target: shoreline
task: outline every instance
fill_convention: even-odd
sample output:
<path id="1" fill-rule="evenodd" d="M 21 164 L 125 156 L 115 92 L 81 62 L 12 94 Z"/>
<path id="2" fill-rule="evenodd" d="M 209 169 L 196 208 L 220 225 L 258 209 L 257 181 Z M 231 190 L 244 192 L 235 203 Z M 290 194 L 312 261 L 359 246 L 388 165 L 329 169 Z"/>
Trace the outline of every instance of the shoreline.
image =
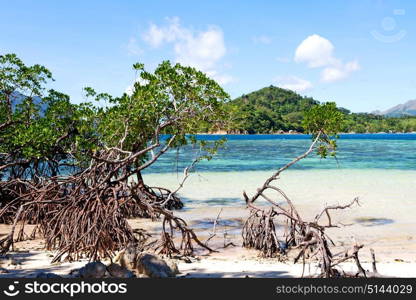
<path id="1" fill-rule="evenodd" d="M 378 269 L 381 275 L 392 277 L 416 277 L 416 225 L 412 211 L 407 208 L 414 204 L 416 191 L 416 171 L 408 170 L 307 170 L 291 170 L 279 179 L 278 184 L 293 201 L 305 220 L 315 216 L 324 204 L 345 203 L 357 195 L 361 198 L 361 206 L 333 214 L 333 220 L 344 224 L 339 228 L 332 228 L 327 231 L 336 244 L 334 253 L 347 249 L 356 241 L 365 245 L 360 254 L 360 259 L 366 269 L 371 269 L 370 247 L 375 250 Z M 242 248 L 241 231 L 242 225 L 248 214 L 242 195 L 243 188 L 250 195 L 271 173 L 267 171 L 249 171 L 245 172 L 203 172 L 189 178 L 180 194 L 186 207 L 173 213 L 184 219 L 202 241 L 206 242 L 212 232 L 215 219 L 220 215 L 215 237 L 210 240 L 209 245 L 220 252 L 207 255 L 206 251 L 197 250 L 195 258 L 191 258 L 191 263 L 177 260 L 180 272 L 179 277 L 189 278 L 214 277 L 226 278 L 245 277 L 300 277 L 302 273 L 302 264 L 293 264 L 293 259 L 284 262 L 259 257 L 259 251 Z M 7 265 L 7 261 L 3 261 L 1 266 L 9 273 L 1 273 L 0 277 L 31 277 L 42 271 L 54 273 L 67 276 L 71 270 L 85 265 L 86 261 L 68 263 L 50 264 L 54 253 L 42 250 L 43 242 L 38 239 L 16 243 L 17 252 L 11 253 L 16 265 Z M 177 186 L 179 178 L 174 174 L 144 174 L 145 182 L 151 186 L 162 183 L 166 188 L 173 188 Z M 153 221 L 146 219 L 128 219 L 132 229 L 141 228 L 156 237 L 160 234 L 161 220 Z M 10 225 L 0 225 L 0 237 L 10 230 Z M 305 275 L 312 275 L 317 266 L 312 263 Z M 354 270 L 354 263 L 344 263 L 345 271 Z M 26 229 L 28 234 L 33 225 L 26 225 Z M 231 242 L 236 246 L 223 247 Z M 265 205 L 260 200 L 258 205 Z"/>
<path id="2" fill-rule="evenodd" d="M 210 241 L 208 245 L 219 252 L 208 254 L 205 250 L 197 249 L 196 255 L 186 261 L 181 259 L 173 259 L 178 265 L 179 272 L 178 277 L 183 278 L 284 278 L 294 277 L 298 278 L 302 276 L 303 265 L 299 263 L 293 264 L 293 258 L 296 252 L 292 253 L 286 261 L 281 261 L 277 258 L 262 258 L 256 250 L 241 247 L 241 237 L 237 234 L 229 231 L 226 242 L 232 242 L 236 245 L 223 248 L 225 242 L 223 234 L 223 228 L 220 226 L 216 235 Z M 15 243 L 18 251 L 8 254 L 11 264 L 7 265 L 8 259 L 2 259 L 0 278 L 32 278 L 43 272 L 47 273 L 51 272 L 64 277 L 71 278 L 70 272 L 83 266 L 89 261 L 85 259 L 79 261 L 50 264 L 54 252 L 41 250 L 43 244 L 40 239 Z M 407 248 L 407 254 L 392 255 L 387 258 L 379 248 L 369 244 L 364 247 L 360 253 L 360 260 L 365 270 L 371 270 L 370 248 L 374 248 L 376 252 L 377 268 L 381 275 L 387 277 L 416 277 L 416 244 L 411 248 Z M 161 222 L 144 219 L 129 219 L 132 228 L 145 228 L 155 235 Z M 305 264 L 304 277 L 313 276 L 320 270 L 315 261 Z M 343 271 L 352 272 L 356 270 L 354 262 L 347 262 L 342 264 Z M 196 233 L 203 242 L 207 240 L 210 230 L 197 230 Z M 0 235 L 6 230 L 3 224 L 0 228 Z M 391 248 L 388 250 L 394 252 L 397 248 Z M 338 245 L 337 249 L 347 247 Z M 104 263 L 109 264 L 109 260 L 103 260 Z"/>

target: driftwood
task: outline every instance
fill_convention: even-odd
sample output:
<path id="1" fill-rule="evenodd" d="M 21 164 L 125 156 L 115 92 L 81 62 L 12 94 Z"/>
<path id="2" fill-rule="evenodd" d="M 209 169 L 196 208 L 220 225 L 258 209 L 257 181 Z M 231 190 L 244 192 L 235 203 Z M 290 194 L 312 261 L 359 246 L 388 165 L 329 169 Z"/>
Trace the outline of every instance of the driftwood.
<path id="1" fill-rule="evenodd" d="M 322 131 L 316 137 L 307 151 L 280 169 L 269 178 L 265 182 L 251 198 L 245 192 L 243 193 L 247 206 L 250 210 L 250 214 L 243 227 L 243 247 L 258 249 L 266 257 L 279 257 L 286 258 L 289 251 L 298 251 L 293 262 L 302 261 L 304 268 L 307 260 L 317 259 L 321 270 L 319 277 L 367 277 L 368 275 L 361 265 L 359 258 L 359 252 L 363 245 L 354 245 L 352 249 L 343 253 L 333 254 L 331 247 L 336 245 L 326 233 L 326 228 L 339 227 L 333 223 L 330 213 L 334 210 L 342 210 L 350 208 L 355 205 L 359 205 L 358 198 L 353 199 L 350 203 L 343 205 L 326 206 L 312 221 L 304 220 L 289 197 L 278 187 L 272 184 L 279 178 L 281 173 L 316 150 L 320 140 L 325 137 Z M 339 265 L 347 260 L 354 260 L 358 270 L 356 274 L 348 274 L 342 271 Z M 256 206 L 254 202 L 259 198 L 265 199 L 270 205 L 266 208 Z M 270 195 L 272 193 L 277 194 L 276 199 L 283 199 L 283 203 L 273 199 Z M 373 259 L 373 273 L 377 275 L 375 264 L 375 259 Z M 282 238 L 278 235 L 278 228 L 283 231 Z"/>

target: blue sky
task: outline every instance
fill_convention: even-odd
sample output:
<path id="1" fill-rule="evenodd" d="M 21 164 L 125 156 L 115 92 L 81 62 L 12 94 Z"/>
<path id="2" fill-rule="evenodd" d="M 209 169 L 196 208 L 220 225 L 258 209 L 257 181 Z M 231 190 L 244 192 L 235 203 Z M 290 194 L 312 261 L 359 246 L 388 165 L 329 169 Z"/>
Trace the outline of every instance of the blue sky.
<path id="1" fill-rule="evenodd" d="M 125 91 L 136 79 L 130 65 L 136 62 L 143 62 L 150 71 L 161 61 L 168 59 L 197 67 L 219 81 L 233 98 L 271 84 L 292 89 L 321 101 L 332 101 L 355 112 L 382 109 L 416 98 L 416 1 L 335 0 L 329 1 L 123 1 L 0 1 L 0 53 L 17 53 L 27 64 L 39 63 L 47 66 L 53 73 L 56 80 L 50 86 L 70 95 L 73 102 L 82 102 L 82 87 L 92 85 L 96 90 L 118 95 Z"/>

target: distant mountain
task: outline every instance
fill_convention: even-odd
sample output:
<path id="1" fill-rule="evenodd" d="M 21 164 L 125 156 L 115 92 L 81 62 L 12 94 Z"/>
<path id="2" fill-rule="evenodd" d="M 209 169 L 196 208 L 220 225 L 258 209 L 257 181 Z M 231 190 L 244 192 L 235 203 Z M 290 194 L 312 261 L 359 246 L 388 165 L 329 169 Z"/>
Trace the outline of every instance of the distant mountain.
<path id="1" fill-rule="evenodd" d="M 12 110 L 14 111 L 18 105 L 22 104 L 24 102 L 23 101 L 28 97 L 18 92 L 13 92 L 11 95 Z M 40 106 L 40 110 L 41 116 L 47 109 L 47 104 L 42 102 L 42 98 L 41 98 L 38 96 L 33 96 L 32 99 L 33 103 Z"/>
<path id="2" fill-rule="evenodd" d="M 373 112 L 374 114 L 383 115 L 391 117 L 412 116 L 416 116 L 416 100 L 410 100 L 403 104 L 400 104 L 393 107 L 387 110 L 382 112 L 378 111 Z"/>

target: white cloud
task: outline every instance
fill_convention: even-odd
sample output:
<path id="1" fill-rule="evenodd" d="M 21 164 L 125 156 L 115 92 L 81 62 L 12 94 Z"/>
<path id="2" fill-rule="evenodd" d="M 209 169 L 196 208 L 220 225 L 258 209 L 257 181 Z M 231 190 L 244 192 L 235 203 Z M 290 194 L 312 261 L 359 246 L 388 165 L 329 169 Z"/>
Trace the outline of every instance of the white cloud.
<path id="1" fill-rule="evenodd" d="M 157 47 L 160 46 L 169 35 L 164 32 L 164 31 L 153 24 L 151 24 L 149 30 L 143 36 L 143 40 L 145 41 L 153 47 Z"/>
<path id="2" fill-rule="evenodd" d="M 134 82 L 125 89 L 125 93 L 129 95 L 130 97 L 133 93 L 134 89 L 134 85 L 137 81 L 138 82 L 143 86 L 147 85 L 149 82 L 148 80 L 144 79 L 139 76 L 134 81 Z"/>
<path id="3" fill-rule="evenodd" d="M 311 82 L 307 80 L 294 76 L 288 76 L 284 77 L 280 77 L 275 79 L 275 81 L 278 86 L 282 88 L 287 89 L 298 92 L 302 92 L 311 89 L 313 86 Z"/>
<path id="4" fill-rule="evenodd" d="M 266 35 L 261 35 L 257 36 L 254 36 L 252 39 L 254 43 L 259 44 L 263 44 L 268 45 L 272 43 L 272 38 Z"/>
<path id="5" fill-rule="evenodd" d="M 345 64 L 340 64 L 339 66 L 335 67 L 328 67 L 323 70 L 321 74 L 321 81 L 326 82 L 333 82 L 341 80 L 347 78 L 350 74 L 351 73 L 360 69 L 360 67 L 357 61 L 352 61 Z"/>
<path id="6" fill-rule="evenodd" d="M 221 73 L 219 73 L 215 71 L 208 71 L 206 74 L 211 78 L 215 79 L 220 85 L 226 85 L 230 83 L 234 82 L 237 80 L 232 76 L 227 74 Z"/>
<path id="7" fill-rule="evenodd" d="M 325 67 L 321 73 L 321 81 L 326 82 L 333 82 L 347 78 L 350 74 L 360 69 L 359 63 L 356 61 L 352 61 L 344 63 L 339 59 L 335 57 L 334 52 L 335 47 L 333 45 L 329 40 L 318 35 L 315 34 L 308 37 L 300 43 L 295 52 L 294 60 L 298 63 L 306 63 L 308 67 L 313 68 Z"/>
<path id="8" fill-rule="evenodd" d="M 295 62 L 302 63 L 300 62 L 307 63 L 308 67 L 314 68 L 321 67 L 329 65 L 333 63 L 335 59 L 333 56 L 334 47 L 330 41 L 318 35 L 315 34 L 308 37 L 300 43 L 295 52 Z"/>
<path id="9" fill-rule="evenodd" d="M 151 24 L 148 30 L 142 36 L 143 40 L 152 47 L 156 48 L 168 44 L 172 44 L 175 57 L 175 61 L 185 65 L 193 67 L 204 72 L 209 76 L 223 84 L 233 81 L 230 75 L 223 74 L 217 69 L 221 68 L 220 63 L 227 51 L 222 30 L 216 26 L 211 26 L 205 31 L 195 31 L 181 25 L 178 17 L 173 18 L 167 18 L 167 25 L 161 26 Z"/>
<path id="10" fill-rule="evenodd" d="M 346 73 L 342 70 L 337 68 L 332 67 L 328 67 L 323 70 L 321 74 L 321 80 L 324 82 L 334 82 L 345 78 L 346 77 Z"/>
<path id="11" fill-rule="evenodd" d="M 137 56 L 143 53 L 143 51 L 139 46 L 137 40 L 133 37 L 129 39 L 129 42 L 128 42 L 126 47 L 128 54 L 132 55 Z"/>
<path id="12" fill-rule="evenodd" d="M 346 71 L 351 72 L 359 70 L 361 68 L 358 62 L 359 61 L 353 60 L 355 61 L 351 61 L 345 64 L 344 66 L 346 70 Z"/>
<path id="13" fill-rule="evenodd" d="M 171 18 L 167 18 L 168 24 L 167 26 L 160 27 L 152 23 L 149 28 L 142 36 L 143 40 L 153 47 L 156 48 L 167 42 L 172 42 L 180 38 L 185 34 L 187 34 L 180 25 L 180 20 L 176 17 Z"/>
<path id="14" fill-rule="evenodd" d="M 174 45 L 174 49 L 176 56 L 176 60 L 181 63 L 187 65 L 206 71 L 211 69 L 226 53 L 226 49 L 222 31 L 218 28 L 212 27 L 206 31 L 194 34 L 185 35 L 183 39 L 181 39 Z"/>

